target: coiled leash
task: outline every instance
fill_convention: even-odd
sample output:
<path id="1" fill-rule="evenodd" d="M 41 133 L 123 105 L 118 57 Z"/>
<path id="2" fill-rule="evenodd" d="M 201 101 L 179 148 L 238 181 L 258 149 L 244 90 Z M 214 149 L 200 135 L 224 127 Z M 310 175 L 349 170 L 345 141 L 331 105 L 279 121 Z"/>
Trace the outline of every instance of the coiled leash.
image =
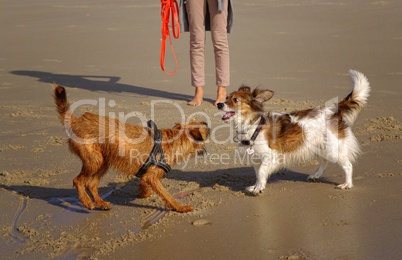
<path id="1" fill-rule="evenodd" d="M 147 171 L 148 167 L 152 164 L 163 169 L 167 173 L 171 171 L 171 167 L 167 164 L 164 158 L 164 154 L 162 148 L 162 134 L 158 129 L 155 123 L 151 120 L 150 119 L 147 123 L 148 127 L 152 129 L 153 131 L 153 135 L 151 131 L 150 135 L 154 140 L 154 146 L 147 160 L 142 166 L 138 172 L 136 176 L 136 177 L 141 178 L 143 174 Z M 159 161 L 157 158 L 159 154 Z"/>
<path id="2" fill-rule="evenodd" d="M 177 59 L 172 42 L 170 35 L 169 26 L 170 15 L 171 16 L 172 30 L 172 34 L 175 39 L 178 39 L 180 36 L 180 28 L 179 21 L 178 17 L 179 11 L 178 5 L 176 0 L 161 0 L 161 9 L 162 29 L 162 33 L 160 59 L 160 64 L 162 71 L 166 74 L 170 76 L 176 74 L 178 67 L 178 63 Z M 175 62 L 175 69 L 172 73 L 165 70 L 165 60 L 166 38 L 169 38 L 171 52 L 172 52 Z"/>

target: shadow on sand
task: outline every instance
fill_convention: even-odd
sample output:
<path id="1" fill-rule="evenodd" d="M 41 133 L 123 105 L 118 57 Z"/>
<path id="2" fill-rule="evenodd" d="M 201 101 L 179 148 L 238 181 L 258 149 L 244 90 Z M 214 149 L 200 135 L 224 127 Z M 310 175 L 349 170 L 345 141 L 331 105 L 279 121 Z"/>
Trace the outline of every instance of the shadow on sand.
<path id="1" fill-rule="evenodd" d="M 159 98 L 164 98 L 168 99 L 189 101 L 193 98 L 192 96 L 183 94 L 159 90 L 133 85 L 124 84 L 119 82 L 121 78 L 116 76 L 107 76 L 85 75 L 78 75 L 56 74 L 48 72 L 38 71 L 18 70 L 10 71 L 11 74 L 22 76 L 27 76 L 35 78 L 40 82 L 47 83 L 56 83 L 68 87 L 74 87 L 94 91 L 102 91 L 110 93 L 130 93 L 143 96 L 149 96 Z M 208 102 L 213 102 L 213 99 L 204 99 Z"/>
<path id="2" fill-rule="evenodd" d="M 240 167 L 242 168 L 227 169 L 202 172 L 198 171 L 184 172 L 179 170 L 175 170 L 165 175 L 165 178 L 181 181 L 195 182 L 198 183 L 200 188 L 207 187 L 212 187 L 217 184 L 227 188 L 232 191 L 244 191 L 245 187 L 254 184 L 255 178 L 254 172 L 252 167 Z M 21 195 L 30 198 L 43 200 L 52 205 L 57 206 L 70 211 L 78 213 L 89 213 L 91 212 L 79 204 L 77 194 L 75 188 L 65 189 L 40 186 L 20 185 L 0 185 L 0 188 L 16 192 Z M 160 210 L 164 210 L 158 207 L 139 204 L 134 202 L 139 196 L 137 191 L 139 182 L 139 178 L 134 178 L 129 181 L 124 183 L 109 183 L 108 186 L 99 188 L 99 193 L 103 194 L 103 198 L 107 197 L 106 201 L 110 201 L 113 205 L 130 206 Z M 286 170 L 271 176 L 267 184 L 288 180 L 296 182 L 305 182 L 308 175 L 301 173 Z M 336 184 L 323 178 L 319 182 L 334 185 Z"/>

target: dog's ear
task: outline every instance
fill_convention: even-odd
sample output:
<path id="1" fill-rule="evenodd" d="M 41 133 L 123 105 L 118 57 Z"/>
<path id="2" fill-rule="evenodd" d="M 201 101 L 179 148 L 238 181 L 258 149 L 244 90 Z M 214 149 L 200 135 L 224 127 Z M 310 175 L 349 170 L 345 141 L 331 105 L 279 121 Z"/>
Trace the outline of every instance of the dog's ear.
<path id="1" fill-rule="evenodd" d="M 241 85 L 238 90 L 238 92 L 252 93 L 251 92 L 251 91 L 250 87 L 249 87 L 245 85 Z"/>
<path id="2" fill-rule="evenodd" d="M 253 96 L 253 100 L 258 101 L 256 102 L 262 103 L 266 101 L 267 101 L 273 97 L 274 93 L 273 91 L 269 90 L 261 90 L 257 88 L 255 89 L 254 90 L 252 96 Z"/>
<path id="3" fill-rule="evenodd" d="M 208 127 L 207 123 L 203 122 L 202 121 L 202 125 L 198 127 L 196 127 L 189 129 L 189 133 L 195 141 L 206 141 L 210 133 L 210 129 Z"/>

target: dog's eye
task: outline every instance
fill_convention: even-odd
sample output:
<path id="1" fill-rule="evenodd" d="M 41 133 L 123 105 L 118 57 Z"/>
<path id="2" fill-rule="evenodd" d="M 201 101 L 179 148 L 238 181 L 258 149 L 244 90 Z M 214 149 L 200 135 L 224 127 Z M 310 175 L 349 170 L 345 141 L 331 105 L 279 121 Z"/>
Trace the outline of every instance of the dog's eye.
<path id="1" fill-rule="evenodd" d="M 235 98 L 232 100 L 236 103 L 238 103 L 240 100 L 241 99 Z"/>

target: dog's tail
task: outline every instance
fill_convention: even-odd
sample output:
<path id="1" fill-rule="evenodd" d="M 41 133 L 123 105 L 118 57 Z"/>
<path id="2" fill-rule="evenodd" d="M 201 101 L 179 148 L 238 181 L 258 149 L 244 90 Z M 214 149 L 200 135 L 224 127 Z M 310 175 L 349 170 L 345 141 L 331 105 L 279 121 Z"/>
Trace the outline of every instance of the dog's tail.
<path id="1" fill-rule="evenodd" d="M 57 111 L 59 114 L 60 119 L 62 124 L 66 126 L 67 121 L 71 121 L 73 118 L 73 116 L 69 108 L 69 105 L 67 101 L 67 97 L 66 93 L 65 88 L 56 84 L 54 84 L 54 92 L 53 96 Z"/>
<path id="2" fill-rule="evenodd" d="M 345 122 L 350 126 L 354 123 L 361 109 L 367 104 L 367 100 L 369 96 L 371 90 L 370 85 L 366 76 L 360 72 L 354 70 L 350 70 L 349 73 L 354 83 L 354 87 L 352 91 L 343 101 L 339 102 L 338 106 L 338 110 L 342 117 Z"/>

